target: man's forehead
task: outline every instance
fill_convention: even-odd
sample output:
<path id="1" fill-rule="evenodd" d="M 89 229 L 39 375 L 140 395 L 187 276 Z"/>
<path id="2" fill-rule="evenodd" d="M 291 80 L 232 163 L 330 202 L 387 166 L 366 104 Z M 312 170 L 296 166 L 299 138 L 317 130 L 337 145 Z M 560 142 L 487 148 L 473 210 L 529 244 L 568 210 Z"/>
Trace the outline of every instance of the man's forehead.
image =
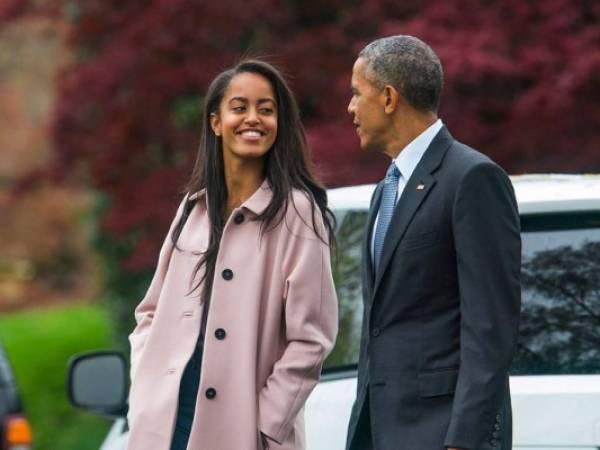
<path id="1" fill-rule="evenodd" d="M 367 64 L 367 60 L 366 59 L 362 57 L 358 57 L 355 61 L 353 67 L 353 74 L 362 75 L 363 75 Z"/>
<path id="2" fill-rule="evenodd" d="M 358 84 L 365 85 L 370 85 L 372 84 L 366 75 L 366 71 L 368 62 L 365 58 L 359 57 L 355 62 L 353 67 L 352 74 L 352 79 L 351 81 L 353 86 Z"/>

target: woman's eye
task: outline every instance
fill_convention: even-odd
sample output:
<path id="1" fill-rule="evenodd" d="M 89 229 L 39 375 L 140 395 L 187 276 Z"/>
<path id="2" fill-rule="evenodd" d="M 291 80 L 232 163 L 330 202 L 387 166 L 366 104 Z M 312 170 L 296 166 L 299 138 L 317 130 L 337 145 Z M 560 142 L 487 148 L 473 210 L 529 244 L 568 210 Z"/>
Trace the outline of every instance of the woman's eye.
<path id="1" fill-rule="evenodd" d="M 262 111 L 261 112 L 265 114 L 271 114 L 275 111 L 271 108 L 264 108 L 260 110 Z"/>
<path id="2" fill-rule="evenodd" d="M 243 106 L 236 106 L 238 107 L 233 107 L 233 111 L 237 112 L 241 112 L 245 111 L 245 107 Z"/>

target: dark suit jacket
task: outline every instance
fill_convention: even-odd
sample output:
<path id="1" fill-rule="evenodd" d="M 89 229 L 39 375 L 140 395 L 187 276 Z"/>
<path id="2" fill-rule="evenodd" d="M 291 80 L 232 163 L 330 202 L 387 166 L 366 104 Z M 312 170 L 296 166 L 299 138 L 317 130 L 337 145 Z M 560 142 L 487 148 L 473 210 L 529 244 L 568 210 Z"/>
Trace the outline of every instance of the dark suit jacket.
<path id="1" fill-rule="evenodd" d="M 446 128 L 441 128 L 408 181 L 396 207 L 384 244 L 379 272 L 373 274 L 370 246 L 373 224 L 381 201 L 382 183 L 378 185 L 373 195 L 363 250 L 363 278 L 364 315 L 359 364 L 357 396 L 350 421 L 347 447 L 351 449 L 358 419 L 368 391 L 370 399 L 371 427 L 376 450 L 439 450 L 445 447 L 457 447 L 472 450 L 511 449 L 511 410 L 507 373 L 517 341 L 520 306 L 520 274 L 521 246 L 518 210 L 512 186 L 505 172 L 487 157 L 454 140 Z"/>

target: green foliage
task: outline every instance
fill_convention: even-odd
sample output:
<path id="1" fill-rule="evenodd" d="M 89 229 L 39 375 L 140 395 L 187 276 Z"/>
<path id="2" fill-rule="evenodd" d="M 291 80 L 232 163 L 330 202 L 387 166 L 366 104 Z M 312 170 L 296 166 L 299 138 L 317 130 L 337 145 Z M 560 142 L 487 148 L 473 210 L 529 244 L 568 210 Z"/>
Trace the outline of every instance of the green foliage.
<path id="1" fill-rule="evenodd" d="M 25 410 L 32 426 L 34 438 L 34 450 L 62 449 L 97 450 L 110 425 L 107 420 L 75 410 L 68 402 L 65 390 L 67 362 L 73 354 L 87 350 L 107 348 L 109 344 L 108 318 L 101 306 L 85 304 L 9 314 L 0 318 L 0 337 L 6 348 L 20 389 Z"/>
<path id="2" fill-rule="evenodd" d="M 119 245 L 118 241 L 108 239 L 105 235 L 99 238 L 105 243 L 97 248 L 103 262 L 103 283 L 104 287 L 102 298 L 107 307 L 112 326 L 112 338 L 117 349 L 128 355 L 129 351 L 127 337 L 135 325 L 133 312 L 136 305 L 143 297 L 150 283 L 152 273 L 148 271 L 141 271 L 131 272 L 123 271 L 119 264 L 126 256 L 126 245 Z"/>
<path id="3" fill-rule="evenodd" d="M 130 232 L 118 239 L 114 239 L 99 226 L 94 229 L 92 241 L 101 267 L 100 275 L 103 288 L 102 295 L 102 303 L 106 306 L 111 326 L 111 341 L 116 349 L 128 355 L 129 351 L 127 337 L 135 325 L 133 311 L 136 305 L 143 297 L 149 285 L 152 274 L 152 270 L 123 270 L 122 263 L 129 257 L 139 240 L 139 232 Z M 96 217 L 95 222 L 99 224 L 110 204 L 105 195 L 99 195 L 96 209 L 92 212 Z"/>
<path id="4" fill-rule="evenodd" d="M 201 111 L 202 97 L 195 95 L 190 95 L 179 98 L 175 100 L 172 109 L 172 119 L 177 128 L 184 129 L 193 129 L 199 123 Z"/>

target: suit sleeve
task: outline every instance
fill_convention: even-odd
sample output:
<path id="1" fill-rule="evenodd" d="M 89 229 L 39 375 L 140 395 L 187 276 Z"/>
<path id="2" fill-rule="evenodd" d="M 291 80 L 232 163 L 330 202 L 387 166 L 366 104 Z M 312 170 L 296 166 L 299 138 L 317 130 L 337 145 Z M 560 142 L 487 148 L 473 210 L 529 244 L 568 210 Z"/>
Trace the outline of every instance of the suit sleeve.
<path id="1" fill-rule="evenodd" d="M 445 441 L 445 446 L 476 450 L 482 448 L 483 442 L 492 434 L 496 416 L 501 409 L 505 394 L 509 367 L 512 359 L 518 334 L 521 295 L 520 288 L 521 241 L 519 217 L 515 197 L 510 181 L 502 169 L 489 161 L 473 167 L 462 179 L 456 193 L 453 214 L 453 230 L 455 242 L 461 311 L 460 346 L 460 368 L 450 422 Z"/>
<path id="2" fill-rule="evenodd" d="M 129 340 L 131 349 L 130 358 L 131 363 L 130 374 L 131 380 L 133 380 L 138 366 L 140 356 L 142 353 L 153 319 L 159 297 L 167 271 L 171 254 L 173 249 L 173 245 L 171 239 L 171 234 L 183 211 L 183 206 L 187 200 L 187 196 L 179 207 L 176 216 L 162 245 L 159 255 L 157 266 L 150 285 L 144 297 L 135 310 L 134 314 L 137 325 L 129 336 Z"/>
<path id="3" fill-rule="evenodd" d="M 280 444 L 285 440 L 293 428 L 294 420 L 317 383 L 323 362 L 333 346 L 337 332 L 337 300 L 332 277 L 329 246 L 314 236 L 310 238 L 290 235 L 286 252 L 291 256 L 291 263 L 285 280 L 284 297 L 285 305 L 284 316 L 287 345 L 281 357 L 275 364 L 273 370 L 259 396 L 259 428 L 267 437 Z"/>

